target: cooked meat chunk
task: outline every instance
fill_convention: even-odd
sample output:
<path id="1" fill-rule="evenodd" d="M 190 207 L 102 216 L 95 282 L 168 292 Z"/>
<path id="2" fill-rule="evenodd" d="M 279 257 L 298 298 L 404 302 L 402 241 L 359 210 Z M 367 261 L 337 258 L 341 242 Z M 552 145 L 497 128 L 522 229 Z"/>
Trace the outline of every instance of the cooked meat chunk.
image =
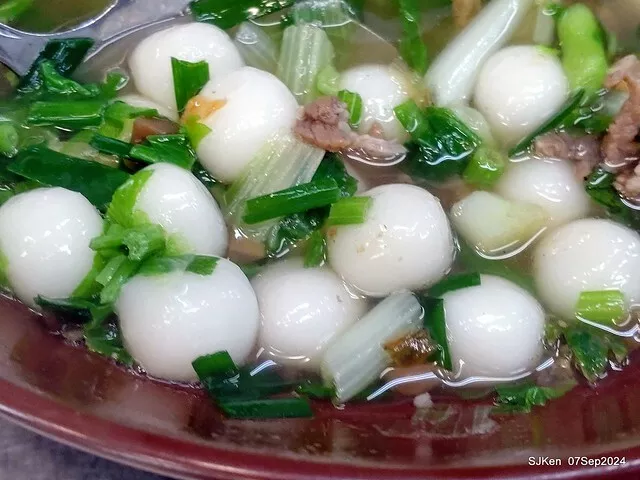
<path id="1" fill-rule="evenodd" d="M 295 132 L 303 141 L 317 146 L 322 149 L 334 152 L 341 150 L 350 146 L 352 142 L 351 134 L 347 122 L 347 113 L 345 104 L 339 101 L 336 97 L 326 96 L 319 99 L 305 106 L 302 113 L 302 118 L 297 121 L 295 128 Z"/>
<path id="2" fill-rule="evenodd" d="M 611 69 L 605 83 L 606 88 L 624 88 L 628 90 L 629 97 L 609 128 L 607 133 L 602 143 L 602 154 L 606 164 L 609 168 L 618 169 L 636 161 L 640 160 L 640 145 L 635 139 L 640 130 L 640 62 L 635 55 L 628 55 L 619 60 Z"/>
<path id="3" fill-rule="evenodd" d="M 538 137 L 534 140 L 534 150 L 537 155 L 571 161 L 574 165 L 577 178 L 584 178 L 589 175 L 595 166 L 599 164 L 601 160 L 600 153 L 600 144 L 597 138 L 591 135 L 574 136 L 564 133 L 548 133 Z"/>

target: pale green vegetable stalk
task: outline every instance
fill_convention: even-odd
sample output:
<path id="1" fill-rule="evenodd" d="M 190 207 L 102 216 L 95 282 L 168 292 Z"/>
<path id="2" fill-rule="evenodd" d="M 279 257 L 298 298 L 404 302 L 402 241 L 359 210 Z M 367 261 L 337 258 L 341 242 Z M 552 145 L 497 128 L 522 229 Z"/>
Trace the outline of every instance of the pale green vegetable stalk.
<path id="1" fill-rule="evenodd" d="M 418 330 L 423 324 L 423 309 L 415 296 L 410 292 L 399 292 L 387 297 L 344 333 L 330 343 L 322 358 L 321 371 L 325 384 L 334 387 L 337 402 L 342 403 L 348 401 L 379 378 L 380 374 L 391 364 L 391 359 L 384 349 L 384 344 L 388 342 Z"/>
<path id="2" fill-rule="evenodd" d="M 557 0 L 553 3 L 548 0 L 538 0 L 537 11 L 533 35 L 533 42 L 539 45 L 550 46 L 553 44 L 555 37 L 555 29 L 556 29 L 552 6 L 556 5 L 559 6 L 563 2 Z"/>
<path id="3" fill-rule="evenodd" d="M 343 0 L 303 0 L 295 3 L 291 10 L 291 15 L 295 24 L 299 24 L 306 23 L 315 25 L 323 28 L 333 43 L 341 46 L 345 45 L 353 31 L 355 14 L 350 5 Z"/>
<path id="4" fill-rule="evenodd" d="M 572 89 L 585 89 L 586 98 L 589 98 L 602 88 L 608 69 L 607 52 L 603 32 L 597 18 L 587 6 L 578 3 L 573 5 L 565 10 L 558 21 L 557 30 L 562 52 L 562 64 Z"/>
<path id="5" fill-rule="evenodd" d="M 324 156 L 325 151 L 302 142 L 290 130 L 282 130 L 274 135 L 260 150 L 245 169 L 240 176 L 229 188 L 225 194 L 224 202 L 226 207 L 225 212 L 228 219 L 242 230 L 244 234 L 260 241 L 264 241 L 269 230 L 279 220 L 272 220 L 252 225 L 244 225 L 241 219 L 244 213 L 245 204 L 247 200 L 311 181 L 314 174 Z"/>
<path id="6" fill-rule="evenodd" d="M 431 90 L 435 105 L 446 106 L 456 103 L 467 101 L 470 97 L 477 76 L 485 61 L 495 52 L 507 43 L 526 15 L 534 0 L 492 0 L 476 17 L 440 54 L 429 69 L 424 80 L 426 87 Z"/>
<path id="7" fill-rule="evenodd" d="M 240 25 L 234 38 L 234 42 L 247 65 L 272 73 L 276 72 L 278 60 L 278 51 L 276 43 L 273 40 L 262 28 L 250 22 L 245 22 Z"/>
<path id="8" fill-rule="evenodd" d="M 300 104 L 306 104 L 320 96 L 316 84 L 317 77 L 320 72 L 332 63 L 335 54 L 333 46 L 327 34 L 322 28 L 309 24 L 300 24 L 287 27 L 284 32 L 280 56 L 277 68 L 277 75 L 292 92 Z"/>

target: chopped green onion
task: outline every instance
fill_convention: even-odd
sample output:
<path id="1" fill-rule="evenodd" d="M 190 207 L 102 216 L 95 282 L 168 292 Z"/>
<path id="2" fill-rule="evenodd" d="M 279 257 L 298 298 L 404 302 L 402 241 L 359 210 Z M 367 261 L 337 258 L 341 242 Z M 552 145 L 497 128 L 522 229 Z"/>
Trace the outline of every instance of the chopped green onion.
<path id="1" fill-rule="evenodd" d="M 332 179 L 326 179 L 299 185 L 283 190 L 251 199 L 246 202 L 245 211 L 242 218 L 245 223 L 252 224 L 283 216 L 306 211 L 311 209 L 328 205 L 337 201 L 340 197 L 340 190 L 336 182 Z"/>
<path id="2" fill-rule="evenodd" d="M 126 231 L 122 244 L 126 248 L 128 258 L 135 261 L 141 261 L 156 253 L 163 251 L 166 247 L 166 236 L 162 227 L 154 224 L 147 224 Z"/>
<path id="3" fill-rule="evenodd" d="M 206 125 L 198 121 L 198 117 L 192 114 L 186 121 L 183 126 L 191 144 L 194 149 L 197 149 L 199 145 L 203 138 L 207 136 L 212 130 Z"/>
<path id="4" fill-rule="evenodd" d="M 344 163 L 340 157 L 334 153 L 327 153 L 321 161 L 312 177 L 311 181 L 316 181 L 324 179 L 333 179 L 337 184 L 341 191 L 341 197 L 351 197 L 356 193 L 358 186 L 357 180 L 348 173 Z"/>
<path id="5" fill-rule="evenodd" d="M 327 225 L 343 225 L 360 224 L 365 222 L 367 213 L 372 203 L 372 198 L 365 196 L 358 197 L 342 198 L 331 206 L 329 215 L 327 219 Z"/>
<path id="6" fill-rule="evenodd" d="M 414 140 L 420 138 L 421 135 L 425 133 L 424 130 L 428 129 L 423 113 L 414 100 L 410 99 L 394 108 L 394 113 L 396 117 Z"/>
<path id="7" fill-rule="evenodd" d="M 450 275 L 433 286 L 429 290 L 429 296 L 435 298 L 441 297 L 448 292 L 470 287 L 481 285 L 481 280 L 480 273 L 466 273 Z"/>
<path id="8" fill-rule="evenodd" d="M 95 84 L 91 84 L 83 85 L 75 81 L 60 74 L 53 63 L 50 61 L 45 61 L 40 66 L 44 89 L 50 94 L 58 95 L 86 97 L 88 98 L 98 96 L 101 92 L 100 88 Z"/>
<path id="9" fill-rule="evenodd" d="M 33 146 L 19 152 L 16 159 L 6 168 L 11 172 L 44 185 L 61 187 L 81 193 L 94 205 L 100 209 L 104 209 L 109 204 L 116 189 L 131 176 L 125 172 L 97 163 L 71 157 L 40 146 Z"/>
<path id="10" fill-rule="evenodd" d="M 132 357 L 126 350 L 123 345 L 121 333 L 115 320 L 104 325 L 87 324 L 84 329 L 85 342 L 88 349 L 92 351 L 113 359 L 123 364 L 131 366 L 134 362 Z"/>
<path id="11" fill-rule="evenodd" d="M 332 398 L 335 394 L 334 389 L 326 386 L 321 383 L 317 383 L 307 380 L 302 383 L 295 388 L 295 392 L 301 395 L 309 397 L 313 399 L 324 400 L 328 400 Z"/>
<path id="12" fill-rule="evenodd" d="M 34 91 L 41 87 L 43 81 L 40 66 L 44 61 L 51 61 L 58 72 L 65 77 L 69 77 L 82 61 L 89 50 L 93 45 L 94 41 L 89 38 L 66 38 L 68 39 L 50 40 L 30 68 L 26 75 L 22 77 L 18 86 L 19 93 L 26 93 Z"/>
<path id="13" fill-rule="evenodd" d="M 139 195 L 146 183 L 153 174 L 152 170 L 146 169 L 138 172 L 121 185 L 114 193 L 110 204 L 107 211 L 107 217 L 111 222 L 123 227 L 127 228 L 147 222 L 148 218 L 144 214 L 136 212 L 135 207 Z"/>
<path id="14" fill-rule="evenodd" d="M 423 305 L 425 310 L 424 321 L 424 326 L 430 334 L 432 339 L 438 344 L 437 363 L 447 370 L 451 371 L 453 367 L 447 340 L 445 311 L 444 306 L 444 301 L 440 298 L 427 297 L 423 299 Z"/>
<path id="15" fill-rule="evenodd" d="M 270 255 L 277 257 L 289 247 L 299 242 L 308 238 L 317 230 L 322 227 L 328 213 L 327 208 L 319 208 L 307 212 L 290 215 L 283 218 L 270 229 L 265 241 L 266 248 Z"/>
<path id="16" fill-rule="evenodd" d="M 507 159 L 505 159 L 501 152 L 495 149 L 484 146 L 480 146 L 474 153 L 471 158 L 463 173 L 464 181 L 472 185 L 489 187 L 493 185 L 497 182 L 504 172 Z"/>
<path id="17" fill-rule="evenodd" d="M 239 372 L 237 367 L 227 351 L 220 351 L 215 353 L 199 357 L 195 360 L 192 363 L 193 368 L 201 381 L 208 377 L 216 377 L 222 380 L 236 376 Z"/>
<path id="18" fill-rule="evenodd" d="M 190 146 L 186 136 L 181 134 L 170 134 L 166 135 L 154 135 L 146 137 L 146 143 L 141 145 L 135 145 L 130 152 L 130 158 L 151 164 L 156 163 L 171 163 L 186 169 L 191 169 L 196 161 L 196 155 Z"/>
<path id="19" fill-rule="evenodd" d="M 625 301 L 623 293 L 619 290 L 604 290 L 600 291 L 583 291 L 580 295 L 576 307 L 576 313 L 579 318 L 606 325 L 615 325 L 615 323 L 623 318 L 626 313 Z"/>
<path id="20" fill-rule="evenodd" d="M 212 274 L 218 261 L 218 257 L 198 255 L 182 255 L 180 256 L 169 256 L 153 257 L 143 263 L 138 273 L 139 275 L 152 276 L 165 274 L 177 271 L 185 271 L 205 276 Z"/>
<path id="21" fill-rule="evenodd" d="M 93 298 L 103 286 L 96 281 L 96 278 L 102 270 L 104 268 L 106 260 L 100 255 L 95 255 L 93 261 L 92 267 L 91 269 L 79 284 L 72 292 L 71 297 L 84 299 Z"/>
<path id="22" fill-rule="evenodd" d="M 132 144 L 110 137 L 98 134 L 94 134 L 89 143 L 92 147 L 99 151 L 99 152 L 123 158 L 128 156 L 133 146 Z"/>
<path id="23" fill-rule="evenodd" d="M 48 311 L 67 319 L 71 319 L 76 323 L 84 323 L 89 322 L 92 318 L 91 313 L 91 309 L 95 307 L 94 303 L 84 299 L 74 298 L 50 298 L 38 295 L 34 301 L 44 310 Z"/>
<path id="24" fill-rule="evenodd" d="M 250 400 L 229 400 L 219 402 L 219 406 L 226 415 L 231 418 L 254 419 L 283 418 L 294 418 L 313 417 L 313 412 L 310 404 L 306 398 L 291 397 L 293 398 L 264 399 Z"/>
<path id="25" fill-rule="evenodd" d="M 100 302 L 103 304 L 110 304 L 116 301 L 121 289 L 128 280 L 135 275 L 140 266 L 140 262 L 129 259 L 125 257 L 125 260 L 121 262 L 100 294 Z"/>
<path id="26" fill-rule="evenodd" d="M 17 130 L 13 124 L 7 122 L 5 123 L 0 123 L 0 154 L 8 157 L 12 157 L 16 155 L 18 151 L 19 139 L 19 135 Z"/>
<path id="27" fill-rule="evenodd" d="M 193 63 L 172 57 L 171 62 L 173 78 L 175 97 L 178 111 L 181 113 L 189 100 L 200 92 L 202 88 L 209 80 L 209 67 L 207 61 L 202 61 Z"/>
<path id="28" fill-rule="evenodd" d="M 312 233 L 307 243 L 304 258 L 304 267 L 306 268 L 317 267 L 323 265 L 326 259 L 326 242 L 324 236 L 321 231 L 318 230 Z"/>
<path id="29" fill-rule="evenodd" d="M 349 114 L 348 122 L 352 128 L 358 128 L 362 116 L 363 106 L 363 102 L 361 96 L 357 93 L 351 92 L 347 90 L 342 90 L 338 92 L 338 98 L 347 105 L 347 110 Z"/>
<path id="30" fill-rule="evenodd" d="M 332 64 L 330 64 L 324 68 L 318 73 L 316 83 L 317 90 L 323 95 L 338 96 L 340 91 L 339 86 L 340 75 L 339 73 Z"/>
<path id="31" fill-rule="evenodd" d="M 83 100 L 81 101 L 38 101 L 33 103 L 30 107 L 27 118 L 27 123 L 39 126 L 53 126 L 66 129 L 79 129 L 94 126 L 99 126 L 102 122 L 102 115 L 105 108 L 105 102 L 97 100 Z"/>
<path id="32" fill-rule="evenodd" d="M 101 271 L 96 277 L 95 281 L 104 287 L 113 279 L 117 271 L 120 267 L 126 261 L 126 257 L 123 253 L 110 259 Z"/>
<path id="33" fill-rule="evenodd" d="M 197 21 L 210 23 L 214 24 L 222 29 L 229 29 L 241 23 L 246 20 L 259 17 L 277 12 L 292 5 L 294 0 L 193 0 L 190 4 L 191 13 Z"/>
<path id="34" fill-rule="evenodd" d="M 139 117 L 154 117 L 159 116 L 159 112 L 156 109 L 144 107 L 135 107 L 119 100 L 112 103 L 105 109 L 104 116 L 105 120 L 113 122 L 122 127 L 127 120 L 133 119 Z"/>
<path id="35" fill-rule="evenodd" d="M 306 104 L 316 99 L 319 95 L 317 88 L 317 77 L 319 73 L 332 63 L 334 56 L 334 49 L 327 34 L 322 28 L 308 24 L 301 24 L 287 27 L 284 32 L 280 56 L 277 71 L 277 75 L 295 96 L 300 104 Z"/>
<path id="36" fill-rule="evenodd" d="M 6 24 L 10 24 L 14 22 L 26 12 L 33 4 L 35 0 L 7 0 L 2 4 L 0 6 L 0 23 Z"/>
<path id="37" fill-rule="evenodd" d="M 559 110 L 548 119 L 539 127 L 523 139 L 514 147 L 509 152 L 509 157 L 515 157 L 525 152 L 536 137 L 553 130 L 559 127 L 565 123 L 580 105 L 585 97 L 585 89 L 579 89 L 569 97 Z"/>
<path id="38" fill-rule="evenodd" d="M 419 0 L 399 0 L 399 12 L 403 30 L 400 42 L 399 49 L 401 56 L 408 66 L 420 75 L 425 75 L 428 65 L 428 55 L 426 46 L 422 39 L 421 18 Z"/>

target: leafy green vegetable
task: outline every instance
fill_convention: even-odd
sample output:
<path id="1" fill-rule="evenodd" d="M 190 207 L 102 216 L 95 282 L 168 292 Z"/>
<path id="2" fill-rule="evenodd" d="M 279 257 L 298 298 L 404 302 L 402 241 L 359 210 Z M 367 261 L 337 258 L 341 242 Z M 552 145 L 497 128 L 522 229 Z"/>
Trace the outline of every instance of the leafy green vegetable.
<path id="1" fill-rule="evenodd" d="M 403 168 L 412 176 L 432 181 L 442 181 L 452 176 L 461 174 L 466 166 L 469 158 L 481 143 L 480 138 L 462 122 L 455 115 L 450 109 L 430 106 L 425 109 L 419 118 L 416 113 L 416 109 L 406 103 L 395 109 L 397 117 L 411 136 L 413 141 L 408 145 L 409 149 L 408 157 L 402 164 Z"/>
<path id="2" fill-rule="evenodd" d="M 408 66 L 420 75 L 424 75 L 427 70 L 429 62 L 427 48 L 425 44 L 422 40 L 421 18 L 419 0 L 399 0 L 399 10 L 402 27 L 402 36 L 400 40 L 399 50 L 402 57 Z"/>
<path id="3" fill-rule="evenodd" d="M 43 80 L 40 66 L 43 62 L 50 61 L 53 65 L 60 75 L 67 77 L 71 75 L 82 61 L 88 51 L 93 45 L 93 40 L 89 38 L 66 38 L 68 39 L 50 40 L 30 68 L 26 75 L 22 77 L 18 86 L 18 91 L 23 94 L 37 90 L 42 86 Z"/>
<path id="4" fill-rule="evenodd" d="M 106 233 L 91 240 L 90 245 L 91 249 L 101 252 L 105 250 L 119 250 L 130 259 L 136 261 L 141 261 L 154 254 L 163 252 L 166 247 L 166 238 L 164 230 L 161 226 L 154 224 L 143 224 L 126 229 L 115 223 Z"/>
<path id="5" fill-rule="evenodd" d="M 99 152 L 124 158 L 128 156 L 133 146 L 132 144 L 110 137 L 105 136 L 95 133 L 89 143 L 92 147 L 99 151 Z"/>
<path id="6" fill-rule="evenodd" d="M 126 121 L 139 117 L 154 117 L 159 116 L 159 112 L 155 109 L 146 107 L 138 107 L 132 106 L 120 100 L 113 102 L 105 109 L 104 116 L 105 120 L 112 122 L 122 127 Z"/>
<path id="7" fill-rule="evenodd" d="M 500 178 L 504 172 L 506 165 L 508 161 L 500 151 L 483 145 L 476 149 L 463 173 L 463 178 L 465 182 L 472 185 L 489 187 L 495 184 Z"/>
<path id="8" fill-rule="evenodd" d="M 372 197 L 363 196 L 357 197 L 343 198 L 332 204 L 329 215 L 326 221 L 327 225 L 341 225 L 360 224 L 365 222 L 367 213 L 371 207 L 372 201 Z"/>
<path id="9" fill-rule="evenodd" d="M 425 310 L 424 327 L 429 333 L 431 337 L 437 344 L 438 351 L 436 355 L 436 362 L 444 368 L 451 371 L 453 367 L 448 345 L 447 336 L 444 302 L 441 298 L 427 297 L 419 298 Z"/>
<path id="10" fill-rule="evenodd" d="M 514 147 L 509 152 L 509 157 L 514 157 L 523 154 L 529 147 L 535 138 L 543 134 L 551 131 L 559 127 L 568 122 L 571 117 L 575 113 L 585 97 L 585 89 L 579 89 L 570 96 L 560 109 L 530 134 L 523 139 Z"/>
<path id="11" fill-rule="evenodd" d="M 583 291 L 580 295 L 576 307 L 576 313 L 579 318 L 606 325 L 611 326 L 624 317 L 626 313 L 625 299 L 623 294 L 620 290 L 587 291 Z"/>
<path id="12" fill-rule="evenodd" d="M 191 12 L 197 21 L 202 22 L 212 23 L 223 29 L 229 29 L 241 23 L 246 20 L 277 12 L 292 5 L 295 0 L 195 0 L 190 3 Z"/>
<path id="13" fill-rule="evenodd" d="M 0 4 L 0 23 L 9 24 L 13 23 L 27 11 L 33 4 L 35 0 L 7 0 L 2 4 Z"/>
<path id="14" fill-rule="evenodd" d="M 209 66 L 206 61 L 202 61 L 193 63 L 172 57 L 171 62 L 175 95 L 178 111 L 181 113 L 189 100 L 200 92 L 202 88 L 209 80 Z"/>
<path id="15" fill-rule="evenodd" d="M 94 205 L 103 211 L 109 203 L 116 189 L 131 176 L 125 172 L 97 163 L 71 157 L 40 146 L 33 146 L 19 152 L 14 161 L 7 167 L 9 171 L 20 176 L 47 186 L 57 186 L 81 193 Z"/>
<path id="16" fill-rule="evenodd" d="M 363 109 L 363 104 L 362 97 L 357 93 L 346 90 L 342 90 L 338 92 L 337 97 L 347 105 L 347 110 L 349 114 L 348 122 L 352 128 L 357 129 L 361 120 Z"/>
<path id="17" fill-rule="evenodd" d="M 340 190 L 336 182 L 332 179 L 314 181 L 248 200 L 242 220 L 248 224 L 254 224 L 267 220 L 306 211 L 311 209 L 328 205 L 337 201 L 340 197 Z"/>
<path id="18" fill-rule="evenodd" d="M 562 389 L 538 386 L 529 381 L 521 384 L 513 385 L 508 384 L 504 385 L 497 385 L 496 390 L 497 396 L 495 404 L 499 413 L 529 413 L 536 406 L 544 406 L 550 400 L 558 398 L 567 393 L 567 389 Z"/>
<path id="19" fill-rule="evenodd" d="M 268 252 L 272 255 L 277 255 L 290 246 L 309 237 L 313 232 L 321 227 L 326 217 L 327 213 L 326 208 L 320 208 L 311 210 L 307 212 L 286 216 L 270 231 L 265 243 Z"/>
<path id="20" fill-rule="evenodd" d="M 149 164 L 158 163 L 171 163 L 180 167 L 190 170 L 193 166 L 196 160 L 196 156 L 186 136 L 182 134 L 170 134 L 166 135 L 154 135 L 146 137 L 145 144 L 140 145 L 136 145 L 131 149 L 129 157 Z"/>
<path id="21" fill-rule="evenodd" d="M 106 260 L 99 255 L 95 255 L 91 269 L 76 288 L 74 290 L 71 295 L 72 298 L 88 299 L 93 297 L 98 294 L 102 287 L 96 280 L 96 278 L 100 273 L 106 264 Z"/>
<path id="22" fill-rule="evenodd" d="M 91 321 L 92 317 L 91 311 L 96 305 L 92 302 L 84 299 L 76 298 L 50 298 L 38 295 L 35 300 L 38 305 L 44 310 L 52 313 L 64 319 L 73 321 L 75 323 L 86 323 Z"/>
<path id="23" fill-rule="evenodd" d="M 82 84 L 64 76 L 59 73 L 54 64 L 50 61 L 45 61 L 40 66 L 43 83 L 42 92 L 54 97 L 89 98 L 100 97 L 106 99 L 113 98 L 117 93 L 127 82 L 128 78 L 119 73 L 113 72 L 109 72 L 105 83 L 100 85 L 93 83 Z"/>
<path id="24" fill-rule="evenodd" d="M 124 347 L 120 331 L 118 325 L 113 320 L 104 325 L 96 325 L 88 324 L 84 329 L 84 334 L 86 345 L 89 350 L 110 358 L 129 366 L 134 364 L 133 359 Z"/>
<path id="25" fill-rule="evenodd" d="M 215 353 L 199 357 L 192 362 L 193 369 L 201 380 L 208 377 L 210 379 L 216 379 L 221 382 L 230 379 L 239 374 L 239 370 L 230 356 L 227 351 L 220 351 Z"/>
<path id="26" fill-rule="evenodd" d="M 193 273 L 204 276 L 212 274 L 219 259 L 218 257 L 198 255 L 181 255 L 179 256 L 163 256 L 153 257 L 143 263 L 138 274 L 148 276 L 160 275 L 177 271 L 184 271 Z"/>
<path id="27" fill-rule="evenodd" d="M 326 242 L 322 231 L 316 230 L 311 235 L 307 243 L 304 256 L 304 265 L 306 268 L 322 266 L 326 259 Z"/>
<path id="28" fill-rule="evenodd" d="M 100 302 L 103 304 L 110 304 L 116 301 L 121 289 L 128 280 L 134 276 L 140 267 L 140 262 L 129 258 L 125 257 L 113 274 L 100 293 Z M 108 264 L 106 268 L 110 265 Z"/>
<path id="29" fill-rule="evenodd" d="M 339 188 L 341 197 L 349 197 L 355 194 L 359 185 L 355 178 L 348 174 L 343 161 L 334 153 L 327 153 L 322 160 L 312 178 L 312 182 L 322 180 L 331 179 L 335 181 Z"/>
<path id="30" fill-rule="evenodd" d="M 597 203 L 603 206 L 611 217 L 628 225 L 633 228 L 640 228 L 640 212 L 626 205 L 614 187 L 615 178 L 614 174 L 606 171 L 600 167 L 596 168 L 585 181 L 585 188 L 588 195 Z"/>
<path id="31" fill-rule="evenodd" d="M 8 157 L 12 157 L 16 155 L 18 151 L 19 141 L 20 141 L 18 132 L 14 125 L 8 121 L 4 123 L 0 123 L 0 154 Z"/>
<path id="32" fill-rule="evenodd" d="M 438 298 L 443 296 L 447 292 L 480 285 L 481 283 L 481 278 L 479 273 L 474 272 L 472 273 L 465 273 L 450 275 L 431 287 L 428 292 L 430 297 Z"/>
<path id="33" fill-rule="evenodd" d="M 99 126 L 102 122 L 102 117 L 105 106 L 105 102 L 100 100 L 77 100 L 73 101 L 38 101 L 31 104 L 27 119 L 28 124 L 40 126 L 52 126 L 65 129 L 75 130 L 95 126 Z"/>
<path id="34" fill-rule="evenodd" d="M 266 399 L 246 400 L 224 400 L 218 403 L 221 409 L 229 418 L 258 419 L 281 418 L 292 418 L 313 417 L 313 412 L 307 399 L 295 397 L 289 398 Z"/>

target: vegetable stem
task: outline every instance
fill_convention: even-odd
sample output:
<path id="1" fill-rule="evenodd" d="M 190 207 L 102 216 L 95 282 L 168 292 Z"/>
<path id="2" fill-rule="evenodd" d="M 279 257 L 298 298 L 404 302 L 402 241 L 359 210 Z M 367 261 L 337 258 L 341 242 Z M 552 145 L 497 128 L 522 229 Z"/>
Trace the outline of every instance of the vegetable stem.
<path id="1" fill-rule="evenodd" d="M 583 291 L 580 295 L 576 307 L 576 315 L 580 318 L 609 326 L 615 326 L 616 322 L 622 319 L 626 312 L 625 301 L 623 293 L 618 290 L 604 290 L 600 291 Z"/>
<path id="2" fill-rule="evenodd" d="M 362 196 L 360 197 L 342 198 L 331 206 L 330 212 L 327 221 L 327 225 L 341 225 L 362 224 L 366 219 L 367 213 L 372 204 L 372 197 Z"/>

